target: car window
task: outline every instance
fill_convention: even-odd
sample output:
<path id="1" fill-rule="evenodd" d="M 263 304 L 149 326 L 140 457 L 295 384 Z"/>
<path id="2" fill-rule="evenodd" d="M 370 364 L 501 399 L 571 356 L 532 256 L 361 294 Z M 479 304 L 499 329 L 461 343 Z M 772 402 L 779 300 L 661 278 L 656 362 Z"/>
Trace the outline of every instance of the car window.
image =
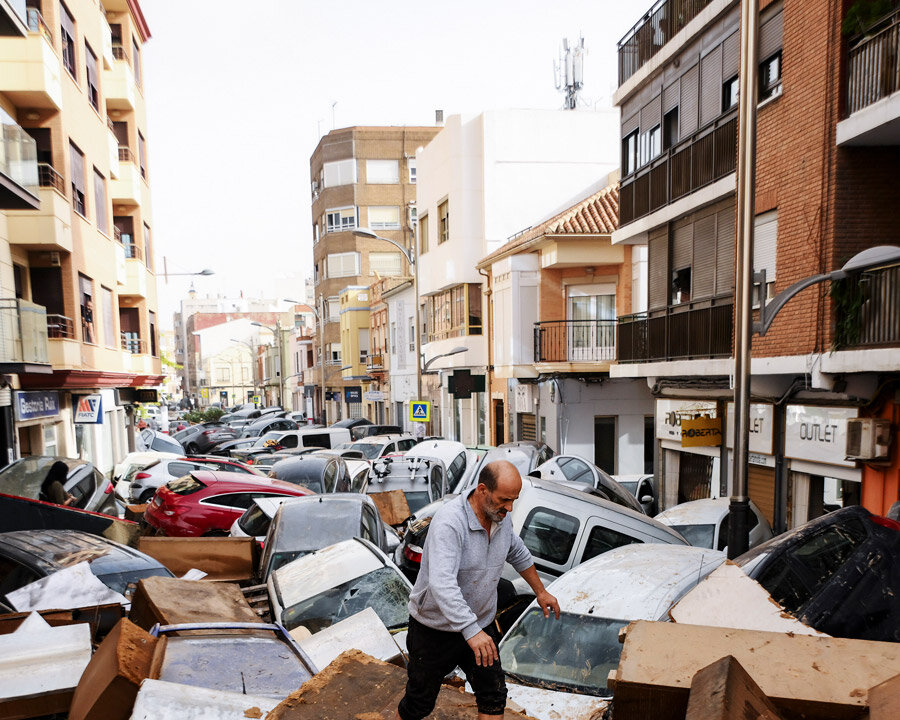
<path id="1" fill-rule="evenodd" d="M 231 508 L 241 508 L 245 509 L 249 508 L 255 495 L 248 493 L 227 493 L 220 495 L 212 496 L 202 500 L 202 504 L 214 505 Z M 264 498 L 265 495 L 258 495 Z"/>
<path id="2" fill-rule="evenodd" d="M 562 471 L 567 480 L 581 482 L 591 482 L 593 477 L 589 467 L 585 462 L 577 458 L 570 458 L 568 462 L 563 466 L 561 462 Z"/>
<path id="3" fill-rule="evenodd" d="M 563 565 L 567 562 L 575 542 L 580 524 L 576 518 L 548 508 L 537 507 L 530 512 L 523 525 L 520 535 L 526 546 L 531 552 L 534 557 L 559 565 Z"/>
<path id="4" fill-rule="evenodd" d="M 452 487 L 460 479 L 465 468 L 466 460 L 466 456 L 465 452 L 461 452 L 451 463 L 447 470 L 448 476 L 448 485 Z"/>
<path id="5" fill-rule="evenodd" d="M 405 439 L 398 441 L 398 446 L 400 451 L 406 451 L 414 447 L 416 444 L 415 440 L 410 438 L 411 439 Z"/>
<path id="6" fill-rule="evenodd" d="M 324 488 L 326 493 L 331 493 L 335 491 L 335 487 L 337 474 L 337 466 L 335 462 L 330 462 L 326 464 L 324 472 Z"/>
<path id="7" fill-rule="evenodd" d="M 728 514 L 726 514 L 719 525 L 719 535 L 717 543 L 717 550 L 724 551 L 728 543 L 728 539 L 730 523 Z M 755 515 L 752 511 L 747 514 L 753 518 L 754 523 L 753 528 L 759 523 Z M 748 529 L 752 530 L 752 527 Z"/>
<path id="8" fill-rule="evenodd" d="M 363 527 L 367 530 L 370 540 L 379 547 L 383 547 L 383 542 L 378 537 L 379 525 L 373 509 L 367 506 L 363 505 L 362 511 Z"/>
<path id="9" fill-rule="evenodd" d="M 296 435 L 288 435 L 283 437 L 280 444 L 284 447 L 289 448 L 294 448 L 298 446 L 298 439 Z"/>
<path id="10" fill-rule="evenodd" d="M 368 473 L 367 469 L 363 468 L 360 472 L 359 470 L 356 475 L 352 478 L 351 487 L 351 492 L 362 493 Z"/>
<path id="11" fill-rule="evenodd" d="M 430 486 L 431 500 L 433 501 L 443 497 L 443 478 L 440 466 L 435 465 L 431 468 L 429 476 L 430 478 Z"/>
<path id="12" fill-rule="evenodd" d="M 191 470 L 198 469 L 204 469 L 203 465 L 185 462 L 174 461 L 169 463 L 167 470 L 168 473 L 176 477 L 180 477 L 188 474 Z"/>
<path id="13" fill-rule="evenodd" d="M 73 495 L 75 499 L 73 505 L 80 508 L 84 507 L 89 500 L 95 488 L 95 482 L 92 472 L 87 472 L 84 476 L 73 485 L 66 490 Z"/>
<path id="14" fill-rule="evenodd" d="M 544 446 L 541 450 L 538 457 L 538 464 L 542 464 L 548 460 L 554 455 L 553 450 L 546 446 Z"/>
<path id="15" fill-rule="evenodd" d="M 609 550 L 626 545 L 631 544 L 641 543 L 641 540 L 602 526 L 597 524 L 590 532 L 581 559 L 581 563 Z"/>
<path id="16" fill-rule="evenodd" d="M 10 558 L 0 557 L 0 598 L 4 598 L 6 594 L 31 583 L 40 577 L 35 571 Z"/>

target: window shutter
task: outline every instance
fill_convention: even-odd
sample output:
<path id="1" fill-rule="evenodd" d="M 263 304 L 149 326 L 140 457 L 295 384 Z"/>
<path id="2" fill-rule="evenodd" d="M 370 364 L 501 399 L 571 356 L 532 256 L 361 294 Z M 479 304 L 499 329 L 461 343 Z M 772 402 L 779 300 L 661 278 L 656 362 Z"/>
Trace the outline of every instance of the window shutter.
<path id="1" fill-rule="evenodd" d="M 681 79 L 681 107 L 679 111 L 682 137 L 686 137 L 696 131 L 698 126 L 698 102 L 699 80 L 699 66 L 695 65 L 684 74 Z"/>
<path id="2" fill-rule="evenodd" d="M 701 90 L 700 123 L 701 127 L 714 120 L 721 114 L 722 96 L 722 47 L 718 46 L 701 59 Z"/>
<path id="3" fill-rule="evenodd" d="M 84 157 L 80 150 L 75 145 L 70 143 L 70 156 L 72 168 L 72 183 L 83 195 L 85 191 L 84 164 Z"/>
<path id="4" fill-rule="evenodd" d="M 641 112 L 641 126 L 645 132 L 661 124 L 661 96 L 657 95 L 656 97 L 645 105 Z"/>
<path id="5" fill-rule="evenodd" d="M 668 300 L 669 279 L 668 262 L 668 228 L 664 226 L 651 232 L 648 241 L 648 306 L 650 310 L 666 307 Z"/>
<path id="6" fill-rule="evenodd" d="M 386 206 L 384 207 L 369 207 L 368 211 L 369 227 L 374 230 L 395 229 L 399 229 L 400 225 L 400 209 L 396 206 L 392 207 Z"/>
<path id="7" fill-rule="evenodd" d="M 783 42 L 783 12 L 779 10 L 777 13 L 761 22 L 759 42 L 759 60 L 763 61 L 779 50 L 782 46 Z"/>
<path id="8" fill-rule="evenodd" d="M 399 162 L 396 160 L 375 160 L 371 159 L 366 161 L 366 182 L 369 184 L 390 184 L 399 182 Z"/>
<path id="9" fill-rule="evenodd" d="M 765 269 L 767 283 L 776 279 L 777 226 L 777 210 L 756 216 L 754 224 L 753 271 L 759 271 Z"/>
<path id="10" fill-rule="evenodd" d="M 73 17 L 66 6 L 60 2 L 61 10 L 61 18 L 60 20 L 62 28 L 69 34 L 71 38 L 75 39 L 75 30 Z"/>
<path id="11" fill-rule="evenodd" d="M 637 111 L 627 119 L 623 119 L 621 126 L 621 134 L 623 139 L 629 135 L 630 133 L 639 128 L 641 113 Z"/>
<path id="12" fill-rule="evenodd" d="M 330 162 L 325 163 L 323 167 L 324 187 L 330 187 L 353 184 L 356 182 L 356 160 L 351 158 L 343 160 Z"/>
<path id="13" fill-rule="evenodd" d="M 723 82 L 728 79 L 738 74 L 740 49 L 739 42 L 739 32 L 736 31 L 726 38 L 723 44 L 722 77 Z"/>
<path id="14" fill-rule="evenodd" d="M 662 96 L 662 112 L 667 113 L 672 109 L 679 106 L 680 100 L 680 78 L 677 79 L 664 89 Z"/>
<path id="15" fill-rule="evenodd" d="M 714 212 L 695 220 L 693 230 L 692 298 L 697 299 L 710 297 L 714 294 L 715 286 L 716 254 L 716 216 Z"/>
<path id="16" fill-rule="evenodd" d="M 735 262 L 735 205 L 731 205 L 717 213 L 716 288 L 716 295 L 734 294 Z"/>
<path id="17" fill-rule="evenodd" d="M 693 228 L 693 224 L 689 221 L 682 220 L 675 226 L 673 234 L 672 251 L 672 260 L 671 267 L 673 271 L 691 266 L 692 262 Z"/>
<path id="18" fill-rule="evenodd" d="M 399 276 L 402 272 L 402 266 L 401 253 L 397 252 L 371 252 L 369 255 L 369 263 L 370 273 L 378 273 L 380 277 Z"/>

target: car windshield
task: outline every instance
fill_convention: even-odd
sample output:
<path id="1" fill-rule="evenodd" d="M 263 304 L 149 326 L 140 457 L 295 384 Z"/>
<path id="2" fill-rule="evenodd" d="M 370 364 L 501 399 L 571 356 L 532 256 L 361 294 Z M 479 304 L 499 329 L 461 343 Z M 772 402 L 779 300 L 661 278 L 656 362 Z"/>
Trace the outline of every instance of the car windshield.
<path id="1" fill-rule="evenodd" d="M 6 493 L 22 497 L 38 498 L 40 491 L 40 487 L 53 463 L 57 461 L 57 457 L 36 456 L 38 457 L 27 457 L 12 464 L 0 471 L 0 492 Z"/>
<path id="2" fill-rule="evenodd" d="M 254 441 L 252 447 L 264 447 L 273 444 L 278 440 L 282 433 L 278 431 L 271 431 L 264 434 Z"/>
<path id="3" fill-rule="evenodd" d="M 637 481 L 626 481 L 628 482 L 619 481 L 620 485 L 633 495 L 635 495 L 637 490 L 637 485 L 638 485 Z"/>
<path id="4" fill-rule="evenodd" d="M 427 492 L 421 491 L 413 492 L 409 491 L 404 493 L 410 513 L 415 513 L 430 502 Z"/>
<path id="5" fill-rule="evenodd" d="M 409 615 L 407 605 L 409 598 L 409 588 L 396 570 L 388 567 L 381 567 L 302 601 L 282 612 L 281 622 L 289 631 L 302 625 L 314 633 L 365 609 L 371 607 L 389 630 L 407 627 Z"/>
<path id="6" fill-rule="evenodd" d="M 361 452 L 365 459 L 369 460 L 377 458 L 380 456 L 382 448 L 382 444 L 368 443 L 354 443 L 347 448 Z"/>
<path id="7" fill-rule="evenodd" d="M 622 648 L 618 636 L 620 629 L 630 621 L 562 612 L 560 620 L 546 619 L 538 608 L 531 608 L 500 644 L 500 658 L 504 669 L 510 678 L 523 684 L 599 696 L 609 696 L 612 692 L 606 688 L 609 671 L 617 668 Z"/>
<path id="8" fill-rule="evenodd" d="M 672 525 L 671 527 L 685 538 L 690 545 L 697 547 L 713 548 L 715 533 L 715 524 L 689 524 L 687 525 Z"/>
<path id="9" fill-rule="evenodd" d="M 189 495 L 199 491 L 207 486 L 189 474 L 168 482 L 165 487 L 170 491 L 179 495 Z"/>

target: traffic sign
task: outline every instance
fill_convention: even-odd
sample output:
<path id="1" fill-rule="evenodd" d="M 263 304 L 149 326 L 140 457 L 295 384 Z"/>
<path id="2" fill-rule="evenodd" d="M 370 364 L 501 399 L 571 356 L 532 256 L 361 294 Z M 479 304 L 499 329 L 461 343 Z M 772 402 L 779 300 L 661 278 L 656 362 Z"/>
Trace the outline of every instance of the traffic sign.
<path id="1" fill-rule="evenodd" d="M 431 414 L 431 403 L 427 401 L 412 401 L 410 404 L 410 421 L 415 422 L 429 422 Z"/>

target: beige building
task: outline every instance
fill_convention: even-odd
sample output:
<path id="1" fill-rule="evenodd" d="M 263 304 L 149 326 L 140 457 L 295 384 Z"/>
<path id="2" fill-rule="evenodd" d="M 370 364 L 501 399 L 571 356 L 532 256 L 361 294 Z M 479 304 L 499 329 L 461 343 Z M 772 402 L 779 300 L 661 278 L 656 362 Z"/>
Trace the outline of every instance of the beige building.
<path id="1" fill-rule="evenodd" d="M 143 91 L 142 48 L 151 35 L 137 0 L 25 0 L 0 4 L 0 11 L 23 21 L 24 32 L 0 37 L 0 114 L 9 128 L 4 136 L 21 131 L 36 160 L 34 203 L 24 194 L 22 204 L 0 212 L 0 298 L 15 298 L 19 309 L 38 305 L 46 314 L 47 367 L 26 366 L 10 376 L 15 412 L 12 455 L 56 454 L 87 457 L 104 473 L 134 444 L 128 421 L 135 388 L 161 385 L 150 192 L 150 156 Z"/>
<path id="2" fill-rule="evenodd" d="M 321 323 L 316 334 L 316 367 L 303 375 L 305 386 L 316 396 L 315 409 L 322 416 L 322 387 L 326 398 L 325 413 L 328 423 L 342 418 L 346 387 L 359 387 L 359 381 L 344 380 L 340 368 L 350 363 L 343 362 L 340 331 L 340 292 L 351 286 L 368 286 L 379 277 L 409 276 L 413 273 L 399 249 L 381 239 L 357 235 L 358 228 L 365 228 L 406 248 L 412 247 L 416 220 L 416 152 L 438 133 L 440 127 L 353 127 L 335 130 L 322 137 L 310 160 L 312 200 L 315 305 Z M 323 360 L 325 377 L 322 383 Z"/>

